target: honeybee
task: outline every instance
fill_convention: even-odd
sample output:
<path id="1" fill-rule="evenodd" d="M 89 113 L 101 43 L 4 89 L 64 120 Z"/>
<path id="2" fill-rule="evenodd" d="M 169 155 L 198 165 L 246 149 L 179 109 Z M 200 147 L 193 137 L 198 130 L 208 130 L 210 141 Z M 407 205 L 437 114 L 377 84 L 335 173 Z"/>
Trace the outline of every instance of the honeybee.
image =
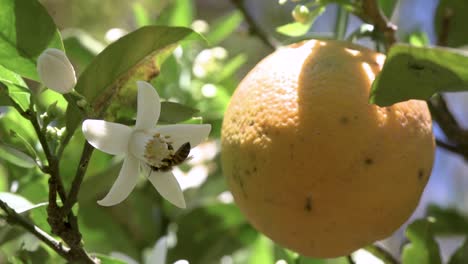
<path id="1" fill-rule="evenodd" d="M 162 160 L 163 165 L 162 165 L 158 167 L 154 166 L 150 166 L 153 171 L 158 171 L 165 172 L 171 170 L 173 166 L 175 166 L 179 165 L 185 161 L 186 161 L 190 152 L 191 148 L 190 142 L 186 142 L 180 146 L 174 154 L 169 157 Z M 171 146 L 170 149 L 172 148 Z"/>

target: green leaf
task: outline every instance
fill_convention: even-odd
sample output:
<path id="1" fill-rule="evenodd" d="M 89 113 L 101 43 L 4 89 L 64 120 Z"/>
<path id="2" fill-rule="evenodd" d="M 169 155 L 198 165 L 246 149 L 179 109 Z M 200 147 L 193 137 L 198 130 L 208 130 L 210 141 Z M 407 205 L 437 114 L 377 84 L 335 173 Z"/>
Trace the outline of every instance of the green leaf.
<path id="1" fill-rule="evenodd" d="M 282 247 L 276 244 L 274 244 L 274 252 L 275 260 L 284 260 L 288 263 L 296 263 L 300 257 L 298 253 Z"/>
<path id="2" fill-rule="evenodd" d="M 30 79 L 38 81 L 38 76 L 36 70 L 36 60 L 40 53 L 47 48 L 54 48 L 63 49 L 63 45 L 61 41 L 60 35 L 52 19 L 48 14 L 44 7 L 36 0 L 24 0 L 20 1 L 12 0 L 0 0 L 0 64 L 9 69 L 17 73 Z"/>
<path id="3" fill-rule="evenodd" d="M 435 27 L 438 37 L 444 32 L 445 36 L 441 38 L 446 38 L 446 42 L 445 44 L 451 47 L 457 47 L 468 44 L 468 40 L 466 32 L 466 25 L 468 25 L 468 16 L 466 15 L 468 12 L 468 6 L 466 0 L 441 0 L 437 8 L 435 18 Z"/>
<path id="4" fill-rule="evenodd" d="M 141 27 L 146 26 L 151 24 L 151 20 L 148 14 L 148 12 L 141 3 L 134 3 L 132 6 L 133 15 L 134 15 L 137 27 Z"/>
<path id="5" fill-rule="evenodd" d="M 468 263 L 468 235 L 464 243 L 459 247 L 451 257 L 449 262 L 447 263 L 450 264 L 464 264 Z"/>
<path id="6" fill-rule="evenodd" d="M 192 24 L 194 10 L 193 9 L 193 1 L 191 0 L 173 0 L 173 6 L 171 7 L 170 14 L 168 25 L 173 26 L 177 26 L 188 27 Z"/>
<path id="7" fill-rule="evenodd" d="M 161 114 L 159 120 L 159 122 L 170 123 L 170 124 L 177 123 L 187 120 L 193 117 L 194 115 L 195 114 L 199 112 L 197 109 L 194 109 L 184 105 L 178 103 L 172 102 L 162 102 L 161 105 Z"/>
<path id="8" fill-rule="evenodd" d="M 438 235 L 453 235 L 468 234 L 468 217 L 464 215 L 455 208 L 442 208 L 436 205 L 430 205 L 427 209 L 426 215 L 437 220 L 432 227 L 433 232 Z"/>
<path id="9" fill-rule="evenodd" d="M 458 50 L 446 48 L 434 47 L 414 47 L 404 44 L 395 44 L 390 50 L 382 70 L 373 83 L 370 98 L 370 102 L 382 106 L 387 106 L 399 102 L 411 99 L 420 99 L 427 100 L 434 94 L 440 92 L 446 92 L 463 91 L 468 90 L 468 55 Z"/>
<path id="10" fill-rule="evenodd" d="M 162 62 L 167 57 L 180 40 L 201 39 L 200 35 L 194 33 L 191 29 L 179 27 L 155 26 L 148 26 L 139 29 L 123 37 L 111 44 L 92 61 L 79 78 L 75 89 L 87 98 L 88 102 L 92 104 L 96 113 L 103 113 L 110 106 L 107 117 L 111 121 L 117 118 L 127 118 L 133 114 L 135 110 L 136 100 L 136 80 L 150 80 L 159 74 L 159 69 Z M 77 109 L 72 106 L 67 109 L 67 130 L 74 131 L 81 120 L 81 116 Z M 126 113 L 132 110 L 131 114 Z"/>
<path id="11" fill-rule="evenodd" d="M 225 63 L 222 68 L 219 74 L 216 75 L 216 77 L 215 81 L 217 82 L 221 82 L 227 78 L 228 78 L 235 74 L 241 67 L 243 65 L 247 62 L 247 55 L 243 54 L 239 54 Z"/>
<path id="12" fill-rule="evenodd" d="M 305 35 L 307 33 L 311 26 L 311 24 L 305 24 L 297 22 L 293 22 L 276 28 L 277 32 L 287 36 L 293 37 L 297 37 Z"/>
<path id="13" fill-rule="evenodd" d="M 421 47 L 428 46 L 430 42 L 430 41 L 426 33 L 422 31 L 418 31 L 411 34 L 410 35 L 408 41 L 412 46 Z"/>
<path id="14" fill-rule="evenodd" d="M 253 242 L 252 248 L 252 252 L 249 257 L 249 263 L 253 264 L 260 263 L 275 263 L 274 259 L 273 248 L 273 243 L 270 239 L 265 236 L 261 235 L 259 235 L 254 243 Z"/>
<path id="15" fill-rule="evenodd" d="M 219 260 L 222 256 L 231 254 L 235 251 L 251 244 L 255 239 L 257 234 L 247 222 L 237 207 L 233 204 L 213 204 L 197 208 L 181 216 L 176 222 L 178 227 L 177 236 L 177 246 L 168 252 L 167 262 L 172 263 L 177 260 L 183 258 L 188 259 L 192 264 L 213 263 L 213 260 Z"/>
<path id="16" fill-rule="evenodd" d="M 206 38 L 209 44 L 209 45 L 213 46 L 217 45 L 222 41 L 228 37 L 235 30 L 236 30 L 243 20 L 242 14 L 238 11 L 234 11 L 220 18 L 214 22 L 210 30 L 206 35 Z"/>
<path id="17" fill-rule="evenodd" d="M 23 152 L 16 149 L 5 144 L 0 142 L 0 159 L 2 159 L 12 163 L 20 167 L 27 168 L 32 168 L 36 166 L 36 164 L 35 160 Z"/>
<path id="18" fill-rule="evenodd" d="M 406 235 L 411 243 L 407 245 L 403 248 L 402 259 L 404 264 L 422 263 L 429 264 L 441 264 L 441 259 L 438 245 L 434 238 L 434 234 L 432 228 L 434 219 L 429 218 L 427 219 L 423 219 L 417 220 L 410 224 L 406 230 Z"/>
<path id="19" fill-rule="evenodd" d="M 277 32 L 287 36 L 293 37 L 297 37 L 305 35 L 309 30 L 312 25 L 315 21 L 321 14 L 325 12 L 326 8 L 326 6 L 319 6 L 311 11 L 309 17 L 310 15 L 310 19 L 308 23 L 302 23 L 296 22 L 284 25 L 276 28 Z"/>
<path id="20" fill-rule="evenodd" d="M 6 89 L 6 91 L 0 91 L 0 105 L 11 105 L 10 99 L 12 100 L 22 108 L 23 111 L 29 108 L 30 98 L 30 94 L 26 84 L 21 77 L 17 74 L 11 71 L 0 65 L 0 83 L 2 83 L 6 86 L 0 89 Z"/>
<path id="21" fill-rule="evenodd" d="M 386 17 L 390 19 L 391 18 L 399 0 L 378 0 L 378 3 L 380 8 L 383 12 Z"/>

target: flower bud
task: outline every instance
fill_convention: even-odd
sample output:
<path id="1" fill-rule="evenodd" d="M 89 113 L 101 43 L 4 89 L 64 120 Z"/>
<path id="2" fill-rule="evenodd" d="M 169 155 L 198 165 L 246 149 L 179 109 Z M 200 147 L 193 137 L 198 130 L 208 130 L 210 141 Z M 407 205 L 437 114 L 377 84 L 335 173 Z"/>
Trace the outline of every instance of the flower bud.
<path id="1" fill-rule="evenodd" d="M 303 5 L 296 5 L 296 6 L 292 12 L 292 15 L 295 21 L 303 24 L 307 24 L 310 20 L 310 12 L 307 6 Z"/>
<path id="2" fill-rule="evenodd" d="M 37 69 L 41 82 L 47 87 L 59 93 L 64 94 L 72 91 L 76 83 L 76 78 L 74 69 L 68 58 L 66 56 L 64 52 L 58 49 L 50 48 L 44 51 L 39 57 L 37 61 Z"/>

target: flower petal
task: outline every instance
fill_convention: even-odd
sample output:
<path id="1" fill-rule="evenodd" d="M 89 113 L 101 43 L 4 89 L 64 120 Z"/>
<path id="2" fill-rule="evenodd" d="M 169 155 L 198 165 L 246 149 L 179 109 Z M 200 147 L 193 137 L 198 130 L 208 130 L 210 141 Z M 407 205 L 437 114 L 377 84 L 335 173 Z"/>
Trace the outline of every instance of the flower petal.
<path id="1" fill-rule="evenodd" d="M 160 172 L 152 171 L 148 178 L 149 180 L 160 194 L 161 196 L 176 206 L 180 208 L 186 208 L 186 206 L 182 190 L 181 190 L 180 186 L 172 172 Z"/>
<path id="2" fill-rule="evenodd" d="M 136 158 L 129 154 L 124 160 L 123 165 L 119 174 L 116 180 L 111 188 L 109 192 L 102 200 L 98 201 L 98 204 L 102 206 L 112 206 L 117 204 L 125 200 L 134 188 L 137 182 L 138 177 L 139 173 L 139 162 Z"/>
<path id="3" fill-rule="evenodd" d="M 209 134 L 211 129 L 211 125 L 207 124 L 196 125 L 194 124 L 178 124 L 174 125 L 164 125 L 158 126 L 150 130 L 153 133 L 159 133 L 163 135 L 170 136 L 170 140 L 172 141 L 174 149 L 178 149 L 183 143 L 189 142 L 192 148 L 196 146 L 206 139 Z"/>
<path id="4" fill-rule="evenodd" d="M 100 150 L 109 154 L 115 155 L 119 154 L 126 153 L 128 148 L 128 143 L 132 130 L 130 127 L 121 124 L 109 122 L 102 120 L 98 120 L 88 119 L 83 122 L 82 126 L 82 130 L 85 137 L 90 144 L 94 147 Z"/>
<path id="5" fill-rule="evenodd" d="M 161 107 L 160 99 L 158 94 L 152 85 L 147 82 L 141 81 L 137 81 L 138 91 L 138 103 L 137 116 L 136 120 L 135 129 L 147 129 L 151 128 L 155 126 L 159 118 Z"/>

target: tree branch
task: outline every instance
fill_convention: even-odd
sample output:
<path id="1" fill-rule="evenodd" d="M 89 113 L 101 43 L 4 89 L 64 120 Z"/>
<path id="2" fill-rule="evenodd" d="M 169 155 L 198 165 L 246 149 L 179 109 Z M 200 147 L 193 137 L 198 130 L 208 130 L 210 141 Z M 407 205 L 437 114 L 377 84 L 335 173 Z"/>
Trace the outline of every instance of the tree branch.
<path id="1" fill-rule="evenodd" d="M 397 27 L 388 20 L 380 9 L 376 0 L 362 0 L 362 14 L 357 14 L 364 22 L 368 23 L 373 24 L 377 31 L 382 32 L 384 36 L 386 50 L 388 50 L 393 44 L 397 42 L 395 34 Z"/>
<path id="2" fill-rule="evenodd" d="M 10 207 L 4 202 L 0 200 L 0 207 L 6 214 L 6 220 L 9 224 L 21 226 L 21 227 L 29 232 L 43 242 L 61 256 L 68 260 L 72 260 L 68 258 L 69 248 L 63 246 L 60 242 L 56 240 L 44 231 L 32 223 L 24 217 L 18 213 L 12 208 Z"/>
<path id="3" fill-rule="evenodd" d="M 50 174 L 52 181 L 51 183 L 56 184 L 56 189 L 62 201 L 65 202 L 66 200 L 66 195 L 62 180 L 59 175 L 59 165 L 57 160 L 54 155 L 51 151 L 48 144 L 47 140 L 45 136 L 41 131 L 40 123 L 38 122 L 36 113 L 31 109 L 26 112 L 31 123 L 41 144 L 48 162 L 48 168 L 47 172 Z M 54 200 L 48 202 L 56 202 L 56 198 Z"/>
<path id="4" fill-rule="evenodd" d="M 249 28 L 250 32 L 256 36 L 268 47 L 273 51 L 277 49 L 278 45 L 275 41 L 270 38 L 258 25 L 255 21 L 254 19 L 249 13 L 244 4 L 244 0 L 230 0 L 233 5 L 243 14 L 245 20 L 249 26 Z"/>
<path id="5" fill-rule="evenodd" d="M 442 95 L 436 95 L 429 100 L 428 103 L 429 108 L 434 119 L 439 125 L 442 130 L 447 137 L 453 144 L 446 143 L 439 140 L 436 141 L 437 145 L 456 154 L 460 155 L 464 157 L 467 162 L 468 160 L 468 130 L 462 128 L 449 109 L 447 103 Z"/>
<path id="6" fill-rule="evenodd" d="M 62 214 L 68 214 L 72 208 L 75 203 L 77 202 L 77 198 L 81 185 L 83 179 L 90 159 L 92 153 L 94 149 L 86 140 L 85 142 L 80 161 L 69 193 L 68 198 L 64 205 L 62 209 Z"/>
<path id="7" fill-rule="evenodd" d="M 441 23 L 441 25 L 439 33 L 437 37 L 437 45 L 442 46 L 447 46 L 448 44 L 449 33 L 450 29 L 450 25 L 453 15 L 453 10 L 450 8 L 445 8 L 444 11 Z"/>

